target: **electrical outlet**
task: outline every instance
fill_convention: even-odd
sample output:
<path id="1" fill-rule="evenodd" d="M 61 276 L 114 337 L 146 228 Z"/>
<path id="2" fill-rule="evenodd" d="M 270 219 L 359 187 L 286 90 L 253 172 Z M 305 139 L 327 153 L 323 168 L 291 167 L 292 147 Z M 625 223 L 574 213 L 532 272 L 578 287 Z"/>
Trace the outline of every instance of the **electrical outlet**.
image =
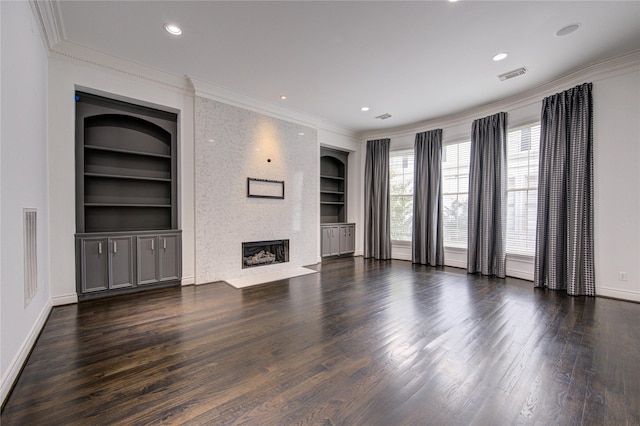
<path id="1" fill-rule="evenodd" d="M 619 272 L 619 281 L 627 281 L 627 273 L 625 272 Z"/>

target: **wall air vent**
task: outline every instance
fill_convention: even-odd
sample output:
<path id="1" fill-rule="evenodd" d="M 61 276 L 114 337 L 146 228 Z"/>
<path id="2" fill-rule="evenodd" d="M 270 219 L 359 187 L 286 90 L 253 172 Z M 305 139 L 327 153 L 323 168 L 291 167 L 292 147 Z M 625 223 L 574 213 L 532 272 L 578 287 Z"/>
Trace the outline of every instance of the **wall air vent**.
<path id="1" fill-rule="evenodd" d="M 30 208 L 23 209 L 24 245 L 24 297 L 25 307 L 29 304 L 38 289 L 37 284 L 37 272 L 38 268 L 37 263 L 37 213 L 36 209 Z"/>
<path id="2" fill-rule="evenodd" d="M 511 71 L 508 72 L 498 76 L 498 78 L 502 81 L 504 81 L 524 74 L 528 71 L 525 67 L 521 67 L 521 68 Z"/>
<path id="3" fill-rule="evenodd" d="M 387 113 L 380 115 L 374 118 L 378 119 L 383 120 L 387 119 L 391 117 L 391 114 Z"/>

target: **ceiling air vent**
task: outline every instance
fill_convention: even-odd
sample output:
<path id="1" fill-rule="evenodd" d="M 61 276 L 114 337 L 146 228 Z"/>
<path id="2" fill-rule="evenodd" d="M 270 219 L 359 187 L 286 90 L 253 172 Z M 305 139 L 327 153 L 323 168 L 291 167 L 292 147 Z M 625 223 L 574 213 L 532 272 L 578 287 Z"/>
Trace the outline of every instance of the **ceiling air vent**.
<path id="1" fill-rule="evenodd" d="M 387 113 L 380 115 L 374 118 L 378 119 L 383 120 L 387 119 L 391 117 L 391 114 Z"/>
<path id="2" fill-rule="evenodd" d="M 508 72 L 498 76 L 498 78 L 502 81 L 504 81 L 521 75 L 525 74 L 527 70 L 525 67 L 521 67 L 521 68 L 511 71 Z"/>

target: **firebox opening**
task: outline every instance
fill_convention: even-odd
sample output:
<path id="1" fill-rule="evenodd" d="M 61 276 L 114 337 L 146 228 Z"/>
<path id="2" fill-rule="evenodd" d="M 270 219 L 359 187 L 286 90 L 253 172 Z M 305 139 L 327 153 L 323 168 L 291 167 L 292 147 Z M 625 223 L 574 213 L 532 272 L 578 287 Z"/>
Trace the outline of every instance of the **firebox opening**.
<path id="1" fill-rule="evenodd" d="M 289 262 L 289 240 L 273 240 L 271 241 L 243 242 L 242 244 L 243 258 L 242 269 L 247 268 L 268 265 L 278 263 Z"/>

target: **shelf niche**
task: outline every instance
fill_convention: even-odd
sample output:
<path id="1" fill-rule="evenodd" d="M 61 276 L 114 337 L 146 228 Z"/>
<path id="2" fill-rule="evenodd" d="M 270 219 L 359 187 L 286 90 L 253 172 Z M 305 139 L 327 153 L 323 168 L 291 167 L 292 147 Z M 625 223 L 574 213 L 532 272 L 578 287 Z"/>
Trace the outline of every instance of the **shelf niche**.
<path id="1" fill-rule="evenodd" d="M 136 105 L 82 92 L 76 92 L 76 233 L 113 232 L 147 230 L 166 230 L 177 229 L 177 181 L 176 170 L 177 114 Z"/>
<path id="2" fill-rule="evenodd" d="M 325 148 L 321 148 L 320 167 L 320 215 L 321 223 L 345 223 L 347 216 L 347 175 L 348 153 L 341 151 Z"/>

